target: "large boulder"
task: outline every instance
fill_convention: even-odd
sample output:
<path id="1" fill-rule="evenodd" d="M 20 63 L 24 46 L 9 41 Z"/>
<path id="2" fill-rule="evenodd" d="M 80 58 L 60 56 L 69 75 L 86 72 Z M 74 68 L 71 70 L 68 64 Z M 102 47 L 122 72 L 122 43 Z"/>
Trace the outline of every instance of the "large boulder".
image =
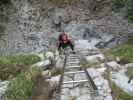
<path id="1" fill-rule="evenodd" d="M 45 57 L 48 59 L 54 59 L 54 53 L 49 51 L 50 52 L 46 52 L 45 54 Z"/>
<path id="2" fill-rule="evenodd" d="M 121 69 L 119 68 L 123 67 L 120 65 L 115 61 L 109 61 L 111 62 L 107 62 L 107 64 L 113 71 L 117 71 Z"/>
<path id="3" fill-rule="evenodd" d="M 33 67 L 39 67 L 43 69 L 47 69 L 51 64 L 51 62 L 48 58 L 47 60 L 41 61 L 33 65 Z"/>
<path id="4" fill-rule="evenodd" d="M 105 59 L 104 55 L 102 54 L 95 54 L 97 55 L 88 56 L 86 57 L 86 61 L 90 64 L 94 64 L 100 62 L 100 61 L 104 61 Z"/>

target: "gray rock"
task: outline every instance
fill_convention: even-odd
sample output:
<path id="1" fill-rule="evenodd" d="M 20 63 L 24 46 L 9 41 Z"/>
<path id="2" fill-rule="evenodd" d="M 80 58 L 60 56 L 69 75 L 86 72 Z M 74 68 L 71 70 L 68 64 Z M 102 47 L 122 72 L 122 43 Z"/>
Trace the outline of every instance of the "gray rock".
<path id="1" fill-rule="evenodd" d="M 5 100 L 5 93 L 7 89 L 7 87 L 9 83 L 9 81 L 3 81 L 5 82 L 0 82 L 0 100 Z"/>
<path id="2" fill-rule="evenodd" d="M 103 54 L 96 54 L 98 55 L 87 56 L 86 59 L 88 63 L 93 64 L 100 62 L 98 61 L 103 61 L 105 58 Z"/>
<path id="3" fill-rule="evenodd" d="M 75 88 L 70 91 L 70 95 L 73 96 L 77 97 L 80 96 L 80 88 L 78 87 L 76 88 Z"/>
<path id="4" fill-rule="evenodd" d="M 111 69 L 112 67 L 112 70 L 116 71 L 120 70 L 121 66 L 122 65 L 120 65 L 115 61 L 110 61 L 112 62 L 107 62 L 107 64 Z"/>
<path id="5" fill-rule="evenodd" d="M 110 95 L 108 96 L 107 96 L 103 99 L 106 100 L 113 100 L 112 96 Z"/>
<path id="6" fill-rule="evenodd" d="M 43 69 L 47 69 L 48 67 L 51 63 L 51 62 L 48 58 L 47 60 L 41 61 L 33 65 L 33 67 L 39 67 Z"/>
<path id="7" fill-rule="evenodd" d="M 79 96 L 76 100 L 91 100 L 91 96 L 88 94 L 83 95 Z"/>

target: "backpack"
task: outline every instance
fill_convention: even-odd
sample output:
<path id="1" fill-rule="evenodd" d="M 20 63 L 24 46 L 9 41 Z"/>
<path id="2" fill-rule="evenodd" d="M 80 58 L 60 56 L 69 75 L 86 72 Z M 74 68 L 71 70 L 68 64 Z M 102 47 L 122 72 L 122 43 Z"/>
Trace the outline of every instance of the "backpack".
<path id="1" fill-rule="evenodd" d="M 61 37 L 61 39 L 63 42 L 67 42 L 68 40 L 68 35 L 67 34 L 63 34 Z"/>

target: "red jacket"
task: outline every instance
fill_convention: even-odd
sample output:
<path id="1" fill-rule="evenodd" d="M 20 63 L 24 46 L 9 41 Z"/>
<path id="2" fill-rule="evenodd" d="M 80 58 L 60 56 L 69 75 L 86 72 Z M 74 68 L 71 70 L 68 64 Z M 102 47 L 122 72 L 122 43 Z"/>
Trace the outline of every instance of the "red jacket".
<path id="1" fill-rule="evenodd" d="M 65 32 L 61 34 L 60 33 L 59 39 L 58 39 L 60 43 L 68 43 L 66 42 L 70 41 L 68 34 Z"/>

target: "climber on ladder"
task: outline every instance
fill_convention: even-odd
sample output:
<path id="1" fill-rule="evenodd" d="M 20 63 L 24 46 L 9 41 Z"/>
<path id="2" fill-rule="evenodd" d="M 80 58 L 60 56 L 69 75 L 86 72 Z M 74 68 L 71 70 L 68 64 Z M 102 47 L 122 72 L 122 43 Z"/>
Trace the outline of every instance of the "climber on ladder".
<path id="1" fill-rule="evenodd" d="M 71 41 L 68 35 L 68 33 L 64 32 L 63 32 L 59 35 L 58 42 L 58 49 L 61 54 L 61 48 L 64 49 L 68 47 L 69 46 L 70 46 L 73 52 L 74 53 L 75 53 L 74 50 L 74 46 Z"/>

